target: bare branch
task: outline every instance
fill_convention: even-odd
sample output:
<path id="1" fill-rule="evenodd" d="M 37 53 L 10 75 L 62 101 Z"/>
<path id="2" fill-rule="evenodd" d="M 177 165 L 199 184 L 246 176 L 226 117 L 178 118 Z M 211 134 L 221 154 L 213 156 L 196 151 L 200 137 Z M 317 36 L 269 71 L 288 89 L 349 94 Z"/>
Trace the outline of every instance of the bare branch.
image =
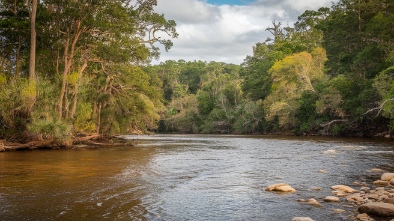
<path id="1" fill-rule="evenodd" d="M 337 120 L 332 120 L 332 121 L 321 124 L 319 125 L 322 127 L 332 126 L 330 125 L 337 122 L 346 122 L 349 120 L 347 119 L 335 119 Z"/>
<path id="2" fill-rule="evenodd" d="M 370 109 L 366 112 L 363 114 L 365 115 L 371 112 L 378 110 L 378 113 L 374 116 L 377 117 L 380 115 L 380 114 L 385 104 L 390 101 L 394 101 L 394 98 L 390 98 L 390 99 L 385 100 L 380 106 Z"/>

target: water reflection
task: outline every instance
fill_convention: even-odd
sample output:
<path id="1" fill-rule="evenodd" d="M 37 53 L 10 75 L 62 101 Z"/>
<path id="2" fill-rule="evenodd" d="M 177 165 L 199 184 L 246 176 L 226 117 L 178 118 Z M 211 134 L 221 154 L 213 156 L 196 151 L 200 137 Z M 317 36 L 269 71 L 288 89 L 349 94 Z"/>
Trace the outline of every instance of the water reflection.
<path id="1" fill-rule="evenodd" d="M 323 208 L 317 208 L 298 203 L 296 199 L 313 197 L 320 201 L 326 196 L 331 194 L 330 186 L 338 184 L 351 184 L 356 181 L 361 182 L 370 182 L 379 177 L 381 173 L 367 172 L 373 168 L 389 171 L 393 168 L 392 160 L 394 156 L 391 143 L 377 142 L 369 140 L 333 140 L 318 138 L 313 139 L 252 137 L 238 136 L 198 136 L 188 135 L 180 136 L 170 135 L 160 136 L 148 136 L 128 137 L 137 141 L 138 146 L 110 147 L 91 150 L 42 151 L 0 153 L 0 220 L 290 220 L 295 216 L 308 216 L 320 221 L 329 220 L 348 220 L 347 214 L 336 214 L 333 209 L 342 207 L 338 204 L 324 204 Z M 281 182 L 289 183 L 297 189 L 297 193 L 280 195 L 264 191 L 265 186 Z M 314 191 L 317 186 L 322 191 Z M 348 212 L 352 212 L 353 208 L 347 208 Z M 323 169 L 327 173 L 318 173 Z"/>
<path id="2" fill-rule="evenodd" d="M 79 220 L 84 219 L 88 220 L 95 219 L 114 218 L 118 219 L 129 218 L 144 220 L 143 216 L 145 208 L 142 207 L 140 198 L 143 193 L 141 189 L 141 183 L 135 182 L 140 176 L 137 171 L 145 166 L 154 152 L 154 149 L 142 148 L 122 147 L 124 148 L 110 148 L 95 150 L 67 151 L 42 151 L 1 153 L 0 175 L 1 179 L 0 189 L 2 205 L 8 205 L 2 208 L 0 218 L 6 220 Z M 129 173 L 129 165 L 133 165 L 133 172 Z"/>

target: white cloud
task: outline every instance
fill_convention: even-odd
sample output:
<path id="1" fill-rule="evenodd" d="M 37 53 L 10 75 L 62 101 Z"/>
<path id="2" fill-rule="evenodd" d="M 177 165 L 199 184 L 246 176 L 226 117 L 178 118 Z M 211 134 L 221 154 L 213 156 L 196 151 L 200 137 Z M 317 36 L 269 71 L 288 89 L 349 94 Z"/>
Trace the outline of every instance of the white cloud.
<path id="1" fill-rule="evenodd" d="M 292 25 L 296 20 L 305 10 L 316 9 L 323 6 L 331 6 L 331 0 L 322 0 L 318 1 L 314 0 L 295 1 L 289 0 L 257 0 L 251 4 L 241 6 L 231 5 L 213 5 L 209 4 L 205 1 L 195 0 L 158 0 L 158 5 L 155 9 L 156 12 L 165 14 L 166 19 L 171 19 L 177 21 L 177 31 L 180 37 L 172 40 L 174 45 L 169 52 L 162 51 L 160 61 L 153 61 L 154 64 L 167 60 L 178 60 L 182 59 L 188 61 L 200 60 L 207 61 L 220 61 L 238 64 L 242 63 L 246 56 L 252 54 L 252 47 L 258 42 L 264 41 L 271 34 L 264 30 L 271 25 L 273 20 L 280 21 L 284 24 Z"/>

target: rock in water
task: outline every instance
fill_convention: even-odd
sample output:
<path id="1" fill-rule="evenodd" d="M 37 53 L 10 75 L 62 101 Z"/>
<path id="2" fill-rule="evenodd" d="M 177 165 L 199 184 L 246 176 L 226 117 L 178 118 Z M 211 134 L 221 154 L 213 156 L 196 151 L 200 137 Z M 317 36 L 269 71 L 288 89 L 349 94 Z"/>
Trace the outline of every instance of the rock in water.
<path id="1" fill-rule="evenodd" d="M 393 216 L 394 214 L 394 205 L 392 204 L 380 202 L 371 202 L 361 205 L 358 209 L 359 213 L 365 213 L 373 215 L 384 216 Z"/>
<path id="2" fill-rule="evenodd" d="M 347 193 L 352 193 L 356 192 L 356 190 L 348 186 L 342 185 L 337 185 L 330 187 L 335 190 L 339 190 Z"/>
<path id="3" fill-rule="evenodd" d="M 312 198 L 311 198 L 307 200 L 307 203 L 313 206 L 318 207 L 322 207 L 322 206 L 316 199 Z"/>
<path id="4" fill-rule="evenodd" d="M 383 175 L 382 173 L 381 180 L 385 181 L 389 181 L 394 178 L 394 173 L 384 173 Z"/>
<path id="5" fill-rule="evenodd" d="M 378 186 L 388 186 L 389 185 L 389 181 L 381 180 L 377 180 L 373 182 L 373 185 Z"/>
<path id="6" fill-rule="evenodd" d="M 280 184 L 275 184 L 267 187 L 266 190 L 266 191 L 270 191 L 287 192 L 296 192 L 296 190 L 289 185 L 284 183 L 278 183 Z"/>
<path id="7" fill-rule="evenodd" d="M 357 215 L 356 218 L 361 221 L 373 221 L 375 220 L 371 218 L 365 213 L 364 213 Z"/>
<path id="8" fill-rule="evenodd" d="M 336 152 L 336 150 L 330 150 L 332 149 L 328 150 L 327 150 L 322 153 L 326 154 L 335 154 Z"/>
<path id="9" fill-rule="evenodd" d="M 315 221 L 309 217 L 295 217 L 291 220 L 294 221 Z"/>
<path id="10" fill-rule="evenodd" d="M 332 196 L 328 196 L 324 198 L 323 201 L 328 202 L 340 202 L 340 199 L 338 197 Z"/>

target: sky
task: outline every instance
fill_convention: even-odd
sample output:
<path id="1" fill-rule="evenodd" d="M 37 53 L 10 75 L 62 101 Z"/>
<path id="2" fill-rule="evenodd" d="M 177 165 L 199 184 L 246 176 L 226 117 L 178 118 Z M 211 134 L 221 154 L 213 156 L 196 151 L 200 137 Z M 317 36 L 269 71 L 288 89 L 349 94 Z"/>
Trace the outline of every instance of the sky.
<path id="1" fill-rule="evenodd" d="M 253 54 L 253 47 L 256 43 L 265 41 L 269 37 L 273 36 L 265 29 L 272 26 L 272 21 L 281 22 L 283 26 L 292 26 L 297 20 L 298 16 L 302 14 L 305 10 L 316 10 L 321 7 L 330 7 L 333 0 L 304 0 L 300 1 L 290 0 L 181 0 L 158 0 L 158 3 L 154 10 L 158 13 L 163 14 L 167 20 L 176 20 L 177 26 L 178 38 L 172 39 L 174 46 L 167 52 L 162 48 L 160 59 L 152 61 L 152 64 L 158 64 L 167 60 L 204 61 L 208 62 L 213 61 L 237 64 L 241 64 L 247 56 Z"/>

